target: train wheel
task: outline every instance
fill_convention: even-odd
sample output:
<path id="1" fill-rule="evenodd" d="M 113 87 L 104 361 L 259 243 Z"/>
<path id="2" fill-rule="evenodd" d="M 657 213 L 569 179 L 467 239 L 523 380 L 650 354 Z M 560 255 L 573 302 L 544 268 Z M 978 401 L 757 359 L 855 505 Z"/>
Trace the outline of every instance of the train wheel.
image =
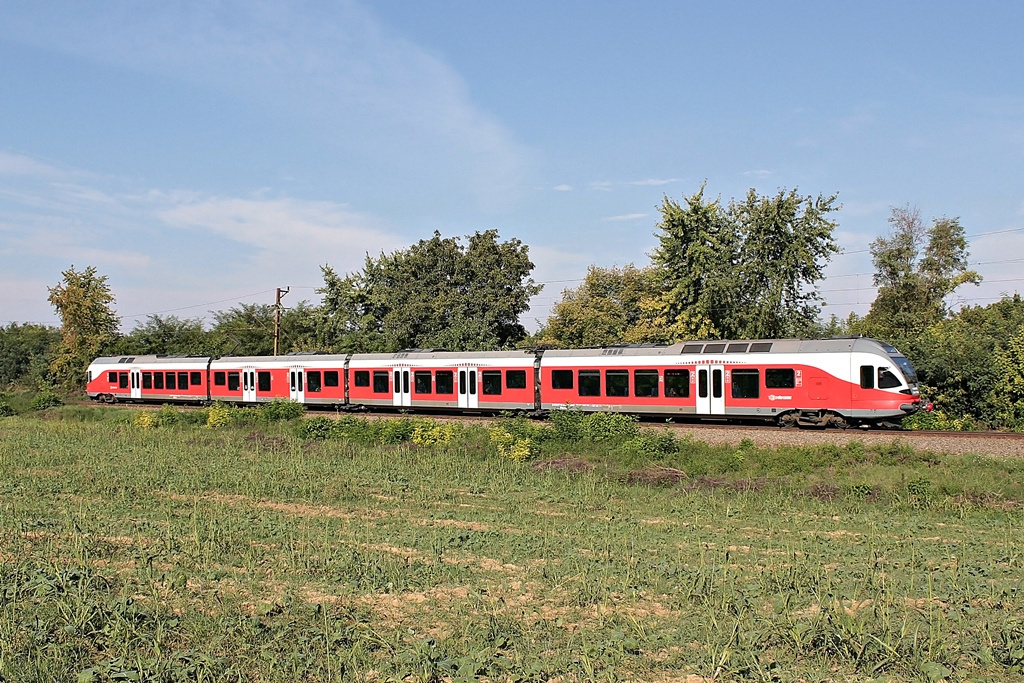
<path id="1" fill-rule="evenodd" d="M 785 413 L 779 416 L 777 420 L 778 426 L 782 428 L 794 428 L 799 426 L 799 422 L 797 414 L 791 412 L 789 413 Z"/>

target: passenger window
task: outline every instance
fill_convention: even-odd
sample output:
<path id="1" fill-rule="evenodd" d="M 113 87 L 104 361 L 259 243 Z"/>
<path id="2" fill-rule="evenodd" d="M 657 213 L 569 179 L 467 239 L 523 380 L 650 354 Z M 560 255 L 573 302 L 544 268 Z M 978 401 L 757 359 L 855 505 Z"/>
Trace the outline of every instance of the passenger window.
<path id="1" fill-rule="evenodd" d="M 454 394 L 454 372 L 449 370 L 435 372 L 435 389 L 437 394 Z"/>
<path id="2" fill-rule="evenodd" d="M 107 381 L 110 383 L 114 383 L 118 382 L 118 372 L 112 371 L 107 373 Z"/>
<path id="3" fill-rule="evenodd" d="M 128 373 L 124 372 L 120 372 L 118 380 L 119 384 L 119 388 L 129 388 L 128 377 Z"/>
<path id="4" fill-rule="evenodd" d="M 370 375 L 369 371 L 359 370 L 354 372 L 354 382 L 355 386 L 360 387 L 370 387 Z"/>
<path id="5" fill-rule="evenodd" d="M 142 372 L 142 389 L 152 389 L 152 372 Z"/>
<path id="6" fill-rule="evenodd" d="M 901 387 L 902 381 L 886 367 L 880 367 L 878 370 L 878 389 L 885 389 Z"/>
<path id="7" fill-rule="evenodd" d="M 699 398 L 708 398 L 708 371 L 703 369 L 698 371 L 698 394 Z M 667 382 L 667 376 L 666 378 L 666 384 Z"/>
<path id="8" fill-rule="evenodd" d="M 214 386 L 226 386 L 226 375 L 224 371 L 214 372 Z"/>
<path id="9" fill-rule="evenodd" d="M 481 370 L 482 380 L 482 393 L 488 395 L 500 395 L 502 392 L 502 372 L 499 370 Z"/>
<path id="10" fill-rule="evenodd" d="M 164 374 L 161 372 L 153 372 L 153 383 L 154 389 L 164 389 Z"/>
<path id="11" fill-rule="evenodd" d="M 506 388 L 511 389 L 523 389 L 527 387 L 526 370 L 508 370 L 506 373 Z"/>
<path id="12" fill-rule="evenodd" d="M 267 392 L 271 391 L 271 373 L 268 371 L 259 371 L 257 374 L 257 387 L 258 391 Z"/>
<path id="13" fill-rule="evenodd" d="M 551 375 L 552 379 L 552 389 L 570 389 L 574 388 L 574 381 L 573 372 L 570 370 L 554 370 Z"/>
<path id="14" fill-rule="evenodd" d="M 321 371 L 306 371 L 306 391 L 312 393 L 317 393 L 321 392 Z"/>
<path id="15" fill-rule="evenodd" d="M 634 373 L 634 388 L 635 396 L 640 397 L 659 397 L 659 378 L 657 370 L 636 370 Z"/>
<path id="16" fill-rule="evenodd" d="M 390 393 L 389 374 L 387 371 L 373 371 L 373 389 L 374 393 Z"/>
<path id="17" fill-rule="evenodd" d="M 690 371 L 685 369 L 679 370 L 674 370 L 666 369 L 664 373 L 665 383 L 665 393 L 666 397 L 688 397 L 690 392 Z M 704 392 L 702 395 L 706 396 L 706 372 L 702 371 L 700 375 L 704 382 Z"/>
<path id="18" fill-rule="evenodd" d="M 330 370 L 328 371 L 324 371 L 324 386 L 329 387 L 339 387 L 339 371 L 334 371 Z M 368 377 L 367 383 L 362 386 L 368 386 Z"/>
<path id="19" fill-rule="evenodd" d="M 186 390 L 189 385 L 188 376 L 189 372 L 177 372 L 178 378 L 178 390 Z"/>
<path id="20" fill-rule="evenodd" d="M 874 389 L 874 367 L 870 365 L 862 365 L 860 368 L 860 387 L 866 389 Z"/>
<path id="21" fill-rule="evenodd" d="M 228 391 L 238 391 L 240 384 L 240 372 L 228 372 L 227 375 L 228 383 L 227 385 Z"/>
<path id="22" fill-rule="evenodd" d="M 414 371 L 414 392 L 418 394 L 432 394 L 432 376 L 430 371 Z"/>
<path id="23" fill-rule="evenodd" d="M 723 395 L 723 371 L 719 369 L 712 369 L 712 398 L 721 398 Z"/>
<path id="24" fill-rule="evenodd" d="M 629 370 L 608 370 L 605 372 L 606 396 L 623 397 L 629 397 Z"/>
<path id="25" fill-rule="evenodd" d="M 766 369 L 765 374 L 765 388 L 795 388 L 795 371 L 792 369 Z"/>
<path id="26" fill-rule="evenodd" d="M 474 370 L 469 370 L 469 394 L 473 395 L 477 393 L 477 372 Z"/>
<path id="27" fill-rule="evenodd" d="M 578 396 L 601 396 L 601 379 L 599 370 L 579 370 L 579 381 Z"/>
<path id="28" fill-rule="evenodd" d="M 166 380 L 165 384 L 167 389 L 172 390 L 177 390 L 176 375 L 174 372 L 166 372 Z"/>
<path id="29" fill-rule="evenodd" d="M 735 369 L 731 371 L 732 398 L 747 399 L 759 398 L 760 375 L 760 371 L 756 369 Z"/>

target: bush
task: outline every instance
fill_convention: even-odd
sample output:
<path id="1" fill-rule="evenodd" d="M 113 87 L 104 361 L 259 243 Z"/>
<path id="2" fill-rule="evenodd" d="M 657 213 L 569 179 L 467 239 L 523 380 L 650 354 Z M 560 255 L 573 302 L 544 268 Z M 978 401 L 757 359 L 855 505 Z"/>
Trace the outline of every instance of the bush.
<path id="1" fill-rule="evenodd" d="M 206 412 L 206 426 L 210 428 L 216 428 L 230 425 L 234 422 L 233 409 L 225 403 L 217 402 L 209 406 Z"/>
<path id="2" fill-rule="evenodd" d="M 568 441 L 617 441 L 632 438 L 638 435 L 640 431 L 637 417 L 620 413 L 602 412 L 586 413 L 574 408 L 568 408 L 552 411 L 550 418 L 556 437 Z"/>
<path id="3" fill-rule="evenodd" d="M 55 394 L 48 390 L 45 390 L 34 397 L 31 404 L 33 410 L 39 411 L 54 407 L 58 407 L 63 405 L 63 401 Z"/>
<path id="4" fill-rule="evenodd" d="M 985 427 L 971 416 L 965 415 L 959 418 L 950 418 L 944 411 L 938 410 L 934 411 L 921 411 L 903 419 L 901 424 L 904 429 L 911 430 L 971 431 L 982 431 Z"/>
<path id="5" fill-rule="evenodd" d="M 680 450 L 680 443 L 673 434 L 667 430 L 644 429 L 636 436 L 625 441 L 621 448 L 624 453 L 631 456 L 652 458 L 657 460 L 676 453 Z"/>
<path id="6" fill-rule="evenodd" d="M 292 401 L 280 400 L 276 399 L 270 402 L 262 404 L 259 408 L 259 418 L 261 422 L 269 423 L 281 421 L 288 421 L 300 418 L 304 415 L 305 409 L 303 404 Z"/>
<path id="7" fill-rule="evenodd" d="M 135 415 L 131 422 L 133 426 L 140 429 L 150 429 L 159 426 L 159 421 L 153 413 L 148 411 L 141 411 Z"/>
<path id="8" fill-rule="evenodd" d="M 500 426 L 489 429 L 490 440 L 495 446 L 498 455 L 516 462 L 524 462 L 536 455 L 537 451 L 531 439 L 516 436 Z"/>
<path id="9" fill-rule="evenodd" d="M 5 401 L 0 401 L 0 418 L 14 416 L 16 413 L 14 409 Z"/>
<path id="10" fill-rule="evenodd" d="M 456 423 L 436 423 L 427 419 L 416 425 L 413 431 L 411 438 L 412 442 L 420 446 L 449 445 L 458 433 L 459 435 L 460 429 Z"/>
<path id="11" fill-rule="evenodd" d="M 301 421 L 297 428 L 297 433 L 300 438 L 306 440 L 325 440 L 332 437 L 334 425 L 332 420 L 322 416 Z"/>

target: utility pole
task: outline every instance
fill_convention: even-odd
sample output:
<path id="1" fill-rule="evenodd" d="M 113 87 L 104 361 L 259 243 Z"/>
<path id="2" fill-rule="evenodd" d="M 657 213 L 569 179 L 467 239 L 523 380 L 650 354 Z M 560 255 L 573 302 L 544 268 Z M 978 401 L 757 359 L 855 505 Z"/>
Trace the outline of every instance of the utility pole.
<path id="1" fill-rule="evenodd" d="M 273 355 L 278 357 L 279 353 L 280 326 L 281 310 L 281 298 L 290 291 L 290 287 L 285 289 L 277 288 L 276 291 L 276 300 L 275 309 L 273 345 Z"/>

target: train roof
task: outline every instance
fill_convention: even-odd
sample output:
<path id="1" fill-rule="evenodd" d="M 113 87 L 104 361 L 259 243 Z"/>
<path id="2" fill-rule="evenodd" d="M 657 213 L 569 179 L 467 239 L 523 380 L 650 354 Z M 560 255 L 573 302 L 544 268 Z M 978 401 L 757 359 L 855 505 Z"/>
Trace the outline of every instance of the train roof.
<path id="1" fill-rule="evenodd" d="M 190 363 L 205 363 L 210 360 L 211 356 L 175 355 L 161 355 L 147 354 L 145 355 L 130 355 L 99 357 L 94 360 L 93 364 L 107 365 L 134 364 L 157 364 L 164 363 L 181 365 L 183 362 Z"/>
<path id="2" fill-rule="evenodd" d="M 352 360 L 398 360 L 415 359 L 419 360 L 438 359 L 442 360 L 459 359 L 475 359 L 532 358 L 536 356 L 536 352 L 532 350 L 488 351 L 466 351 L 456 352 L 439 349 L 407 349 L 392 353 L 378 353 L 352 354 Z"/>
<path id="3" fill-rule="evenodd" d="M 624 345 L 593 348 L 548 350 L 544 351 L 545 357 L 630 356 L 671 356 L 695 354 L 753 354 L 866 352 L 900 355 L 896 349 L 875 339 L 863 337 L 835 337 L 823 339 L 770 339 L 748 340 L 705 340 L 680 342 L 669 346 L 655 345 Z"/>

